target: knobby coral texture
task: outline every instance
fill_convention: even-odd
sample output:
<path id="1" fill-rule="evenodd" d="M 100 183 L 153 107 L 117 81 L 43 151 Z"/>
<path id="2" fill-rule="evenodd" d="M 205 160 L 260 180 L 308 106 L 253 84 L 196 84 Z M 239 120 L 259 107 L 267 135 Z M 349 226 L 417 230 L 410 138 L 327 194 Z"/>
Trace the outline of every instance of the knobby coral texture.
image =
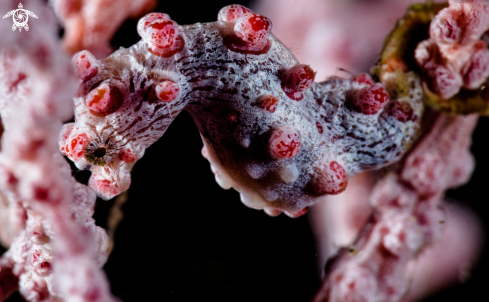
<path id="1" fill-rule="evenodd" d="M 179 113 L 184 110 L 191 114 L 204 144 L 202 155 L 209 161 L 217 183 L 225 189 L 235 188 L 245 206 L 265 211 L 269 216 L 285 215 L 295 218 L 305 214 L 308 208 L 329 195 L 340 194 L 347 189 L 349 179 L 364 171 L 383 169 L 370 197 L 374 211 L 352 246 L 342 249 L 329 261 L 324 282 L 315 301 L 401 301 L 408 291 L 412 272 L 409 268 L 420 254 L 442 235 L 444 215 L 439 206 L 446 189 L 465 184 L 472 172 L 475 163 L 468 150 L 480 107 L 453 112 L 473 114 L 466 116 L 441 113 L 423 104 L 426 91 L 450 103 L 461 87 L 479 91 L 487 80 L 483 37 L 489 12 L 484 1 L 450 1 L 448 8 L 431 4 L 413 6 L 388 38 L 379 61 L 370 74 L 362 73 L 346 77 L 332 76 L 321 82 L 315 82 L 315 67 L 300 63 L 272 33 L 272 20 L 240 5 L 225 6 L 217 14 L 217 22 L 179 26 L 168 14 L 152 12 L 139 19 L 136 30 L 142 40 L 128 48 L 122 48 L 105 58 L 99 59 L 109 52 L 108 39 L 126 16 L 145 11 L 153 1 L 135 1 L 115 13 L 109 1 L 53 1 L 55 10 L 66 27 L 64 50 L 72 51 L 87 48 L 74 54 L 71 62 L 55 36 L 54 15 L 44 3 L 32 0 L 23 4 L 39 14 L 41 22 L 24 36 L 9 35 L 1 42 L 0 69 L 3 132 L 0 160 L 2 174 L 1 185 L 8 222 L 2 224 L 2 241 L 11 247 L 0 259 L 0 301 L 17 288 L 28 301 L 116 301 L 101 270 L 110 250 L 107 235 L 92 219 L 96 196 L 108 200 L 126 191 L 131 185 L 131 170 L 147 149 L 162 136 Z M 445 83 L 438 70 L 452 68 L 466 81 L 450 94 L 432 83 Z M 73 161 L 78 169 L 91 171 L 88 187 L 75 181 L 61 153 Z M 460 33 L 447 44 L 443 39 L 455 24 L 459 25 Z M 105 29 L 101 20 L 114 14 L 113 24 Z M 74 101 L 75 122 L 62 125 L 72 114 L 71 97 Z M 412 39 L 405 37 L 425 26 L 425 33 Z M 5 1 L 0 6 L 5 11 L 12 10 L 16 3 Z M 429 33 L 431 39 L 421 43 Z"/>
<path id="2" fill-rule="evenodd" d="M 4 300 L 17 288 L 28 301 L 54 301 L 63 296 L 67 300 L 90 301 L 113 301 L 108 284 L 100 268 L 108 256 L 108 240 L 104 230 L 96 226 L 92 218 L 95 195 L 89 188 L 76 182 L 71 176 L 70 166 L 57 150 L 57 139 L 63 120 L 69 119 L 72 113 L 72 104 L 68 101 L 76 90 L 76 79 L 70 66 L 70 57 L 60 49 L 56 32 L 55 16 L 45 4 L 39 1 L 25 1 L 24 5 L 34 12 L 43 20 L 23 35 L 10 35 L 6 32 L 2 32 L 0 60 L 1 115 L 4 131 L 2 135 L 1 166 L 1 191 L 12 210 L 3 224 L 12 224 L 11 238 L 4 238 L 10 245 L 10 249 L 0 258 L 1 274 L 0 299 Z M 0 5 L 1 10 L 8 12 L 18 6 L 12 1 L 3 1 Z"/>

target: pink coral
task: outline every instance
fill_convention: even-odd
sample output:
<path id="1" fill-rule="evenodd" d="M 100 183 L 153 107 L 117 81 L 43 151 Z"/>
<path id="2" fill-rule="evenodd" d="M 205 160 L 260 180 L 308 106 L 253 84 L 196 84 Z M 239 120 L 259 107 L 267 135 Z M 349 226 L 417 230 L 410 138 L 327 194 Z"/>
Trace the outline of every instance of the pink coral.
<path id="1" fill-rule="evenodd" d="M 14 230 L 11 248 L 2 257 L 2 284 L 13 286 L 2 288 L 2 299 L 18 286 L 21 294 L 30 301 L 52 301 L 61 296 L 68 301 L 113 301 L 105 277 L 98 268 L 106 261 L 108 253 L 108 242 L 106 233 L 96 226 L 92 218 L 95 194 L 87 187 L 78 183 L 72 178 L 69 166 L 57 150 L 57 138 L 63 120 L 69 119 L 72 113 L 72 105 L 68 101 L 76 89 L 76 80 L 71 70 L 68 58 L 58 45 L 55 30 L 54 16 L 45 5 L 36 1 L 25 1 L 24 6 L 36 12 L 43 21 L 22 36 L 3 33 L 4 38 L 0 43 L 0 100 L 2 122 L 5 130 L 2 136 L 2 149 L 0 155 L 0 186 L 8 201 L 9 207 L 21 207 L 20 215 L 13 215 L 13 219 L 20 219 L 25 229 L 20 232 L 21 226 Z M 6 11 L 14 5 L 8 0 L 0 5 L 1 11 Z M 87 299 L 87 293 L 93 292 L 97 294 Z M 19 278 L 18 284 L 8 281 Z"/>
<path id="2" fill-rule="evenodd" d="M 489 76 L 489 51 L 486 44 L 481 38 L 485 31 L 489 29 L 489 4 L 484 0 L 449 0 L 449 7 L 442 10 L 437 14 L 430 26 L 430 39 L 419 43 L 415 53 L 415 57 L 419 66 L 425 74 L 424 80 L 429 89 L 437 93 L 444 99 L 448 99 L 457 94 L 462 87 L 469 89 L 477 89 L 486 81 Z"/>

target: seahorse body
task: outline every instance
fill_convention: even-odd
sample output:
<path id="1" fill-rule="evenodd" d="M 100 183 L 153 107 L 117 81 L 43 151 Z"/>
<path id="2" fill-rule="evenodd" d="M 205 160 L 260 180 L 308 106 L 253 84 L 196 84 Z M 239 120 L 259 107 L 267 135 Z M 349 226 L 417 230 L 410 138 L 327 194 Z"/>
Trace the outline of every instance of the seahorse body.
<path id="1" fill-rule="evenodd" d="M 191 114 L 204 140 L 204 153 L 216 171 L 216 180 L 225 188 L 233 187 L 240 192 L 242 201 L 249 207 L 261 209 L 274 216 L 282 212 L 296 218 L 324 194 L 338 194 L 346 188 L 348 178 L 362 171 L 381 167 L 396 161 L 410 146 L 417 133 L 423 108 L 421 100 L 422 90 L 415 75 L 409 79 L 411 94 L 402 95 L 394 88 L 375 83 L 367 74 L 345 79 L 333 77 L 321 83 L 313 83 L 314 74 L 309 66 L 300 65 L 288 49 L 269 32 L 271 25 L 267 19 L 239 6 L 222 8 L 218 22 L 179 26 L 165 14 L 151 13 L 139 21 L 138 30 L 143 39 L 128 49 L 120 49 L 105 59 L 97 61 L 87 50 L 76 54 L 74 60 L 81 83 L 75 102 L 75 123 L 65 125 L 60 138 L 61 151 L 75 161 L 78 168 L 92 170 L 90 185 L 100 197 L 108 199 L 127 189 L 130 182 L 130 168 L 144 155 L 144 150 L 161 137 L 177 114 L 184 109 Z"/>

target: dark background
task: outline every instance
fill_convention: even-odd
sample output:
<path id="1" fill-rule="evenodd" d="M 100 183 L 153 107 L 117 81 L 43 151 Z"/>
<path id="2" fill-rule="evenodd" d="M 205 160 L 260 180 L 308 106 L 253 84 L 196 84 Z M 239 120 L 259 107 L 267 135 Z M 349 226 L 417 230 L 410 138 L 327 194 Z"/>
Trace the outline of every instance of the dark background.
<path id="1" fill-rule="evenodd" d="M 177 117 L 163 137 L 146 151 L 146 155 L 135 165 L 128 201 L 123 207 L 125 216 L 116 233 L 114 250 L 105 266 L 114 294 L 125 302 L 136 301 L 190 301 L 195 300 L 228 301 L 309 301 L 321 284 L 317 274 L 315 246 L 306 215 L 297 219 L 291 219 L 282 215 L 276 218 L 269 217 L 262 212 L 246 208 L 240 201 L 238 193 L 233 190 L 222 190 L 215 182 L 207 161 L 199 155 L 202 143 L 196 127 L 188 114 L 184 112 Z M 485 142 L 489 127 L 489 120 L 482 117 L 474 134 L 473 153 L 478 163 L 471 181 L 466 185 L 448 193 L 448 197 L 465 202 L 485 220 L 484 227 L 487 231 L 488 223 L 486 171 L 489 171 L 489 148 Z M 249 7 L 249 1 L 161 1 L 156 11 L 168 13 L 179 25 L 215 21 L 220 8 L 228 4 L 239 3 Z M 489 254 L 484 250 L 484 255 L 466 283 L 446 290 L 429 298 L 424 302 L 447 301 L 489 301 L 488 279 L 486 275 L 489 270 Z M 137 20 L 128 20 L 120 29 L 112 41 L 114 47 L 128 47 L 139 40 L 136 30 Z M 98 200 L 96 217 L 103 226 L 110 203 Z M 8 301 L 22 301 L 17 292 Z"/>

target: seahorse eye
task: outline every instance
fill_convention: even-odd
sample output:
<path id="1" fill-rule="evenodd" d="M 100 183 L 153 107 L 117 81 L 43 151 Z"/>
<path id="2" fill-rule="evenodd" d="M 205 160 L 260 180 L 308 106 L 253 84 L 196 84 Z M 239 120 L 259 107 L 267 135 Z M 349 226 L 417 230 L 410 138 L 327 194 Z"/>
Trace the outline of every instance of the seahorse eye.
<path id="1" fill-rule="evenodd" d="M 107 152 L 107 148 L 105 146 L 101 146 L 94 150 L 94 151 L 93 155 L 98 158 L 102 158 Z"/>

